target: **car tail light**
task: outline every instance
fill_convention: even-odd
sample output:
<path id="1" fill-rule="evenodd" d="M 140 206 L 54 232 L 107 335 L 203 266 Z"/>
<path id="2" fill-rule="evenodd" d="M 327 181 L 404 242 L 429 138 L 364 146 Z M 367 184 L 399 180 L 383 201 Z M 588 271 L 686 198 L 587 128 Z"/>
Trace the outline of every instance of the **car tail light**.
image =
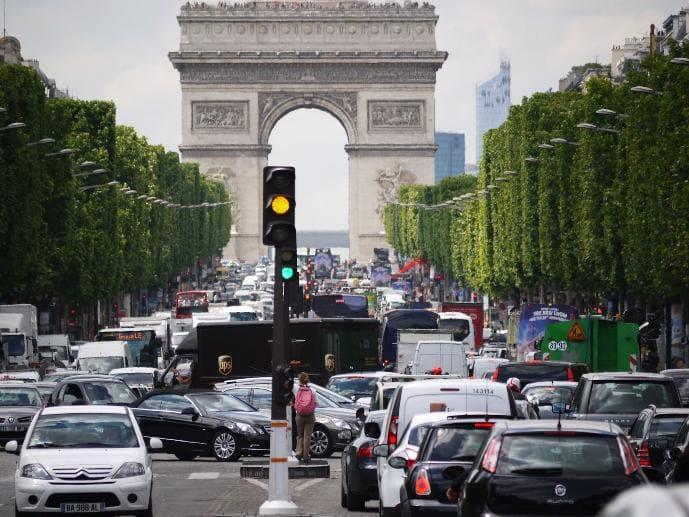
<path id="1" fill-rule="evenodd" d="M 398 416 L 392 416 L 391 421 L 388 432 L 387 443 L 392 446 L 396 446 L 397 444 Z"/>
<path id="2" fill-rule="evenodd" d="M 572 382 L 575 380 L 573 371 L 571 367 L 568 367 L 567 370 L 567 380 Z"/>
<path id="3" fill-rule="evenodd" d="M 482 462 L 482 468 L 487 471 L 494 474 L 496 471 L 498 461 L 498 457 L 501 446 L 501 439 L 495 436 L 489 443 L 484 454 Z"/>
<path id="4" fill-rule="evenodd" d="M 497 367 L 493 373 L 492 379 L 494 382 L 498 382 L 498 369 Z"/>
<path id="5" fill-rule="evenodd" d="M 431 486 L 428 477 L 427 471 L 424 469 L 419 469 L 416 475 L 415 483 L 414 485 L 415 493 L 420 496 L 425 496 L 430 495 L 431 491 Z"/>
<path id="6" fill-rule="evenodd" d="M 372 458 L 373 456 L 372 449 L 373 451 L 373 445 L 369 443 L 363 443 L 358 449 L 356 455 L 357 458 Z"/>
<path id="7" fill-rule="evenodd" d="M 637 456 L 639 461 L 640 466 L 645 467 L 650 467 L 651 465 L 649 447 L 648 441 L 643 441 L 640 446 L 637 452 Z"/>
<path id="8" fill-rule="evenodd" d="M 630 475 L 637 471 L 640 467 L 639 463 L 628 441 L 625 439 L 618 438 L 618 441 L 625 469 L 625 474 Z"/>
<path id="9" fill-rule="evenodd" d="M 474 429 L 492 429 L 494 425 L 494 422 L 478 422 L 474 423 Z"/>

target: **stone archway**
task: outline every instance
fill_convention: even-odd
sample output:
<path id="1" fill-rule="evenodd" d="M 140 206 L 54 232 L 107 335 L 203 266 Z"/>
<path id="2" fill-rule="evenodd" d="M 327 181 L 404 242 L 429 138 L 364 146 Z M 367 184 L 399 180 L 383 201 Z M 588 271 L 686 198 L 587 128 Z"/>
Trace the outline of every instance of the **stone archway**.
<path id="1" fill-rule="evenodd" d="M 202 172 L 225 181 L 233 197 L 233 234 L 226 255 L 251 261 L 264 253 L 260 233 L 261 168 L 266 165 L 270 147 L 267 140 L 278 119 L 299 108 L 317 108 L 332 114 L 343 126 L 348 138 L 350 255 L 364 261 L 372 256 L 374 247 L 384 246 L 382 207 L 394 199 L 400 183 L 434 183 L 434 109 L 435 75 L 448 55 L 436 49 L 435 36 L 436 15 L 432 6 L 415 2 L 376 4 L 359 1 L 312 0 L 307 2 L 257 1 L 211 7 L 204 3 L 183 5 L 179 19 L 181 35 L 179 51 L 170 53 L 170 59 L 180 74 L 182 89 L 182 159 L 199 162 Z"/>

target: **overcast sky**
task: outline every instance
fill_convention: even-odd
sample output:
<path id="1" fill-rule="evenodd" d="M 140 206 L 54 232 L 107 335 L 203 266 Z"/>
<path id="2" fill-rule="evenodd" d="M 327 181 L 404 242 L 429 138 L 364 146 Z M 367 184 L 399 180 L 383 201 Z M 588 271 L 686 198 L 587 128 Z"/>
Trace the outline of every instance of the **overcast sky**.
<path id="1" fill-rule="evenodd" d="M 557 81 L 574 65 L 592 61 L 609 63 L 611 45 L 623 42 L 625 37 L 644 35 L 652 22 L 659 26 L 669 14 L 676 13 L 687 0 L 434 0 L 440 18 L 437 27 L 437 48 L 448 51 L 450 57 L 437 75 L 436 130 L 466 133 L 467 162 L 475 162 L 475 86 L 497 72 L 501 55 L 511 60 L 513 105 L 534 92 L 557 88 Z M 177 73 L 168 61 L 167 53 L 178 48 L 179 30 L 176 18 L 183 0 L 7 0 L 7 33 L 21 39 L 23 57 L 39 59 L 42 69 L 62 87 L 81 99 L 111 99 L 116 102 L 118 123 L 134 126 L 148 141 L 176 150 L 180 142 L 180 88 Z M 271 163 L 292 164 L 298 168 L 298 226 L 305 229 L 325 229 L 346 228 L 347 156 L 343 149 L 347 139 L 343 129 L 332 117 L 316 110 L 298 110 L 280 121 L 271 135 Z M 317 216 L 324 210 L 332 208 L 339 205 L 339 212 L 326 220 Z"/>

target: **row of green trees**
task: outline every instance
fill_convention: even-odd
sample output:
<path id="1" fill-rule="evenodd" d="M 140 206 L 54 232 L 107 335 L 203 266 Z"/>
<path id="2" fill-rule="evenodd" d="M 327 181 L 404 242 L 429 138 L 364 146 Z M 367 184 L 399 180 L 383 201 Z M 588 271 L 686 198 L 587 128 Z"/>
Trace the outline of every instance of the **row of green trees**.
<path id="1" fill-rule="evenodd" d="M 112 297 L 121 292 L 164 286 L 174 274 L 215 253 L 228 242 L 230 231 L 230 205 L 193 209 L 175 209 L 161 205 L 150 204 L 121 192 L 119 186 L 125 185 L 139 193 L 186 205 L 229 202 L 228 193 L 222 184 L 202 178 L 196 164 L 180 163 L 178 155 L 150 144 L 132 128 L 116 125 L 114 103 L 65 99 L 46 99 L 43 86 L 37 74 L 27 67 L 0 65 L 0 106 L 7 110 L 0 114 L 0 127 L 18 121 L 27 124 L 24 129 L 0 131 L 0 299 L 38 302 L 56 297 L 68 302 L 85 302 Z M 101 175 L 75 177 L 74 173 L 88 171 L 78 166 L 87 160 L 109 171 Z M 81 191 L 81 187 L 112 181 L 120 181 L 118 186 Z M 30 145 L 44 138 L 52 138 L 56 143 L 47 145 Z M 75 150 L 72 154 L 45 155 L 66 148 Z"/>
<path id="2" fill-rule="evenodd" d="M 400 191 L 400 205 L 387 208 L 386 231 L 390 243 L 407 255 L 420 255 L 451 271 L 463 284 L 501 297 L 540 289 L 594 295 L 647 298 L 660 298 L 681 295 L 689 288 L 689 66 L 670 62 L 673 57 L 689 57 L 689 46 L 673 47 L 669 56 L 652 55 L 619 86 L 601 78 L 588 81 L 585 92 L 539 93 L 512 107 L 506 123 L 486 135 L 475 197 L 458 208 L 445 208 L 440 215 L 415 206 L 402 206 L 410 199 L 426 204 L 423 194 L 429 187 L 410 187 Z M 420 235 L 433 235 L 421 227 L 430 217 L 450 219 L 449 228 L 440 224 L 441 237 L 429 242 Z M 653 92 L 634 92 L 632 86 L 649 86 Z M 617 116 L 596 113 L 601 107 L 615 111 Z M 577 128 L 583 122 L 594 124 L 599 130 Z M 603 126 L 620 132 L 599 131 Z"/>

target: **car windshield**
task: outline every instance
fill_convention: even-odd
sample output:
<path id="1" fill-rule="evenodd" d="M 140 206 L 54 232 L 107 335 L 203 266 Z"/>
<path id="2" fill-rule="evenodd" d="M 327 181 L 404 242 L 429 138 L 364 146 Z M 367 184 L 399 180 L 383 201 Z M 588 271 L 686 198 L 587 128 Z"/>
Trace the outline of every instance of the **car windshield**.
<path id="1" fill-rule="evenodd" d="M 231 312 L 230 315 L 230 321 L 256 321 L 258 318 L 256 312 Z"/>
<path id="2" fill-rule="evenodd" d="M 535 397 L 538 401 L 539 406 L 550 405 L 560 402 L 565 403 L 569 403 L 573 397 L 574 388 L 565 386 L 541 386 L 535 387 L 529 386 L 524 390 L 523 395 L 530 397 Z"/>
<path id="3" fill-rule="evenodd" d="M 369 396 L 376 383 L 377 379 L 376 377 L 355 376 L 347 377 L 341 377 L 331 378 L 328 384 L 328 389 L 345 397 L 358 396 Z"/>
<path id="4" fill-rule="evenodd" d="M 128 404 L 137 399 L 134 393 L 125 385 L 119 382 L 100 382 L 98 383 L 84 383 L 83 387 L 91 404 Z"/>
<path id="5" fill-rule="evenodd" d="M 665 373 L 672 378 L 676 385 L 683 401 L 689 399 L 689 374 L 685 373 Z"/>
<path id="6" fill-rule="evenodd" d="M 490 434 L 490 428 L 485 428 L 477 429 L 473 428 L 459 427 L 444 427 L 432 429 L 432 433 L 429 437 L 425 456 L 427 460 L 434 461 L 472 461 L 478 453 L 485 439 Z"/>
<path id="7" fill-rule="evenodd" d="M 107 374 L 112 370 L 118 368 L 122 368 L 125 366 L 123 357 L 113 356 L 105 356 L 101 357 L 83 357 L 78 359 L 79 366 L 81 370 L 93 373 L 100 373 Z"/>
<path id="8" fill-rule="evenodd" d="M 620 447 L 616 438 L 609 436 L 563 433 L 559 435 L 539 435 L 530 433 L 521 435 L 508 435 L 503 438 L 498 461 L 496 474 L 501 475 L 566 477 L 564 476 L 624 476 L 625 470 L 620 453 Z"/>
<path id="9" fill-rule="evenodd" d="M 641 381 L 604 381 L 593 383 L 588 410 L 589 413 L 606 414 L 636 414 L 651 404 L 659 408 L 675 407 L 677 403 L 672 393 L 673 385 L 669 382 Z"/>
<path id="10" fill-rule="evenodd" d="M 413 427 L 409 429 L 408 434 L 409 435 L 406 441 L 407 445 L 412 445 L 418 447 L 425 436 L 428 430 L 428 425 L 419 425 Z M 400 441 L 403 442 L 404 438 Z"/>
<path id="11" fill-rule="evenodd" d="M 674 438 L 685 419 L 683 416 L 673 416 L 671 417 L 656 417 L 651 424 L 650 435 L 651 438 L 656 438 L 660 437 L 665 438 Z"/>
<path id="12" fill-rule="evenodd" d="M 154 381 L 153 373 L 135 372 L 137 373 L 118 373 L 113 376 L 122 380 L 129 385 L 152 385 Z"/>
<path id="13" fill-rule="evenodd" d="M 534 363 L 530 364 L 506 364 L 498 367 L 498 382 L 504 383 L 509 377 L 515 377 L 521 380 L 523 386 L 529 383 L 539 381 L 568 380 L 568 369 L 567 365 L 563 365 L 541 364 Z"/>
<path id="14" fill-rule="evenodd" d="M 204 394 L 194 395 L 191 397 L 195 403 L 203 409 L 208 412 L 244 411 L 243 412 L 255 411 L 255 408 L 228 393 L 209 394 Z"/>
<path id="15" fill-rule="evenodd" d="M 25 354 L 24 335 L 2 335 L 2 344 L 7 347 L 7 352 L 9 356 L 21 356 Z"/>
<path id="16" fill-rule="evenodd" d="M 129 415 L 84 413 L 80 414 L 70 413 L 72 414 L 62 414 L 42 415 L 38 420 L 28 441 L 28 449 L 41 448 L 132 448 L 140 446 Z"/>
<path id="17" fill-rule="evenodd" d="M 43 406 L 40 394 L 35 388 L 25 388 L 20 386 L 18 387 L 0 387 L 0 406 L 6 407 L 9 406 Z"/>

